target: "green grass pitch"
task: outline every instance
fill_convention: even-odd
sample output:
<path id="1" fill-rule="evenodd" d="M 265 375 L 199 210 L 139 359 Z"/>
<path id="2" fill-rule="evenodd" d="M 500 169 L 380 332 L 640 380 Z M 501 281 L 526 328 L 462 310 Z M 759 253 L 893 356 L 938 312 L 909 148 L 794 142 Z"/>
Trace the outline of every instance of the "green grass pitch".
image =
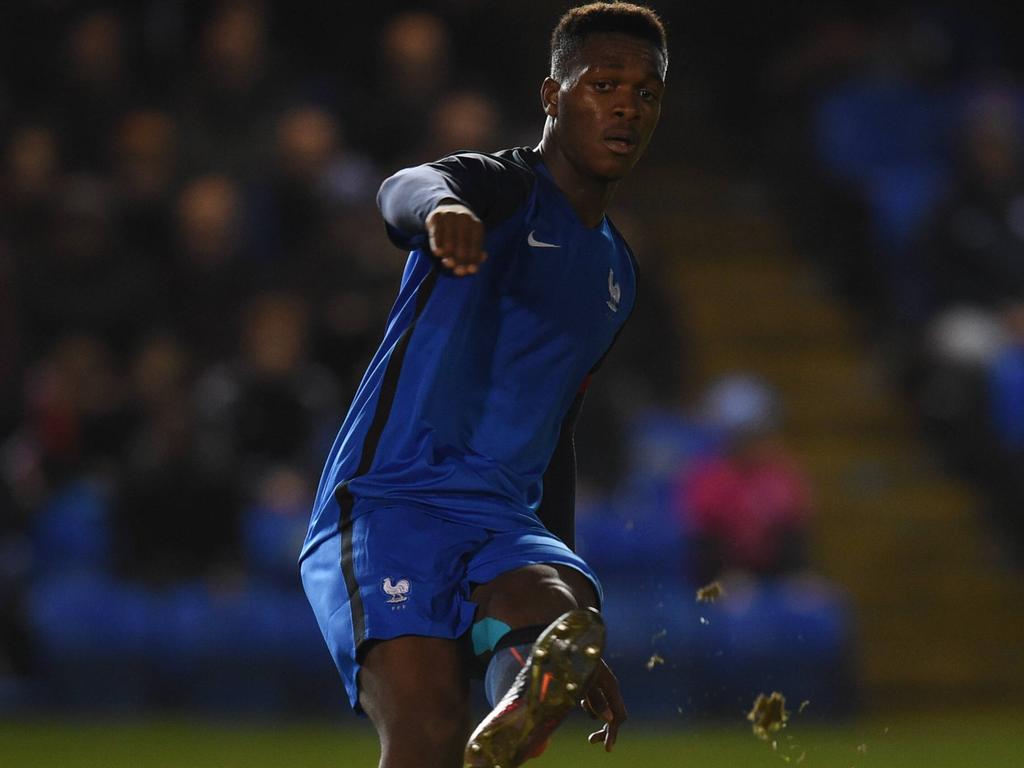
<path id="1" fill-rule="evenodd" d="M 804 768 L 1024 768 L 1024 727 L 1018 714 L 929 717 L 911 716 L 874 719 L 836 727 L 802 724 L 796 719 L 779 736 L 776 749 L 756 739 L 740 718 L 734 726 L 652 728 L 632 723 L 621 733 L 619 746 L 610 756 L 585 743 L 585 722 L 581 717 L 564 726 L 545 756 L 528 764 L 532 767 L 670 768 L 780 768 L 799 765 Z M 301 766 L 305 768 L 371 768 L 377 764 L 376 742 L 369 727 L 353 726 L 350 720 L 344 726 L 259 723 L 159 722 L 149 720 L 100 722 L 30 721 L 0 722 L 0 767 L 11 768 L 260 768 L 275 766 Z"/>

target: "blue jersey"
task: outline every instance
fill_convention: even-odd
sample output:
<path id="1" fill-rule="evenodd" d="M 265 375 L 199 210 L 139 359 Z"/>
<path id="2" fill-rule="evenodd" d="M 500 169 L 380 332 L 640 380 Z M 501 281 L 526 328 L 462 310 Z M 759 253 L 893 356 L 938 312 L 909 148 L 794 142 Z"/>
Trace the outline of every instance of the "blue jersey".
<path id="1" fill-rule="evenodd" d="M 584 381 L 609 349 L 635 304 L 636 264 L 626 242 L 606 218 L 596 228 L 585 227 L 553 180 L 537 152 L 516 148 L 493 154 L 459 153 L 427 165 L 403 170 L 383 183 L 378 200 L 391 240 L 411 251 L 381 345 L 369 365 L 325 464 L 302 556 L 339 529 L 339 490 L 363 502 L 354 509 L 411 504 L 439 517 L 501 532 L 527 523 L 536 526 L 544 474 L 551 461 L 563 423 Z M 424 224 L 427 214 L 444 201 L 464 203 L 485 222 L 487 259 L 473 276 L 455 277 L 429 251 Z"/>

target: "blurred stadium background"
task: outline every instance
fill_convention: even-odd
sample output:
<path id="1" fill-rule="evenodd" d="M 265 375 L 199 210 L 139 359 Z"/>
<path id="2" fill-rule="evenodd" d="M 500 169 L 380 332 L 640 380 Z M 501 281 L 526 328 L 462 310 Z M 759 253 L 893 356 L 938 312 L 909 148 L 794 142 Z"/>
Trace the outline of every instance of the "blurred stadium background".
<path id="1" fill-rule="evenodd" d="M 664 3 L 656 4 L 669 25 L 672 60 L 663 120 L 647 157 L 621 190 L 612 213 L 643 267 L 640 308 L 592 389 L 578 435 L 582 471 L 578 545 L 606 581 L 611 654 L 634 720 L 610 765 L 646 765 L 976 766 L 1024 766 L 1024 231 L 1024 33 L 1010 7 L 995 3 Z M 294 564 L 323 455 L 381 332 L 404 258 L 387 243 L 372 200 L 380 180 L 399 167 L 463 148 L 493 149 L 537 142 L 548 32 L 567 3 L 535 0 L 346 3 L 11 0 L 0 7 L 0 766 L 372 765 L 373 734 L 352 716 L 301 589 Z M 753 738 L 744 715 L 760 691 L 785 693 L 794 715 L 774 748 Z M 584 760 L 578 742 L 564 736 L 541 764 Z M 695 601 L 695 589 L 717 578 L 727 591 L 714 605 Z"/>

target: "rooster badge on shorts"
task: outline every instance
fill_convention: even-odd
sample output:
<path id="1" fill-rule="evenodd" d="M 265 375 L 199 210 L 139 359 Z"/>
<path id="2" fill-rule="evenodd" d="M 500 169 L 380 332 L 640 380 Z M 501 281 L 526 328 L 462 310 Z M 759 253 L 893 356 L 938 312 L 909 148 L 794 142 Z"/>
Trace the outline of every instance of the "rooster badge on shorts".
<path id="1" fill-rule="evenodd" d="M 616 283 L 613 270 L 609 268 L 608 279 L 609 298 L 606 302 L 606 304 L 612 312 L 618 312 L 621 295 L 621 286 Z"/>
<path id="2" fill-rule="evenodd" d="M 394 584 L 389 576 L 382 581 L 382 589 L 389 597 L 387 602 L 393 604 L 401 603 L 407 600 L 407 594 L 410 590 L 410 584 L 409 580 L 404 578 L 399 580 Z"/>

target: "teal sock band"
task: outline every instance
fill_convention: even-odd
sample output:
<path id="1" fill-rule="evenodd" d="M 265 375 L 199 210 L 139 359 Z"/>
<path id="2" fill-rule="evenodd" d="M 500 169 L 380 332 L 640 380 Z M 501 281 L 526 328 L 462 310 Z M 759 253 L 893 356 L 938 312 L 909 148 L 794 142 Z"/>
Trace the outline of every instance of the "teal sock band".
<path id="1" fill-rule="evenodd" d="M 473 625 L 471 635 L 474 654 L 478 656 L 493 651 L 498 642 L 512 629 L 509 624 L 490 617 L 486 617 Z"/>

